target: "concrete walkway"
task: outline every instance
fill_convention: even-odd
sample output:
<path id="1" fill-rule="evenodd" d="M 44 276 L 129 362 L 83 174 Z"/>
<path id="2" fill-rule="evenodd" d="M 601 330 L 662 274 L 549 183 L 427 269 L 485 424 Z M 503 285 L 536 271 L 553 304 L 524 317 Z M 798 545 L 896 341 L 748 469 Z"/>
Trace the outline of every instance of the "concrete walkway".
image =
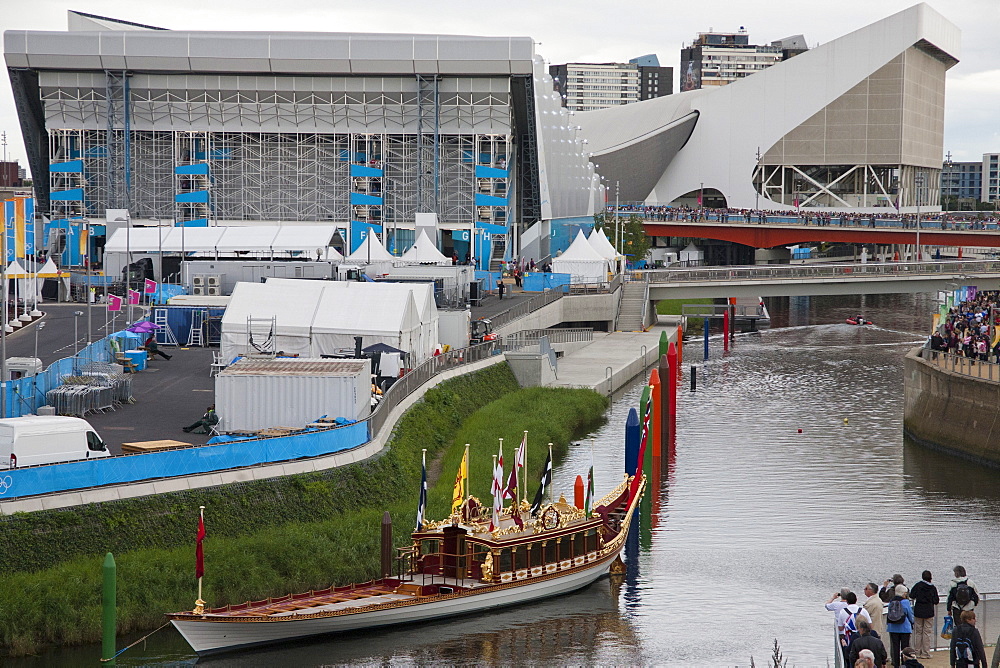
<path id="1" fill-rule="evenodd" d="M 557 379 L 549 385 L 556 387 L 583 387 L 592 389 L 602 394 L 609 395 L 626 384 L 658 360 L 658 346 L 661 332 L 666 331 L 669 341 L 677 342 L 677 327 L 670 325 L 655 325 L 645 332 L 615 332 L 608 334 L 594 334 L 594 342 L 566 353 L 558 362 Z"/>

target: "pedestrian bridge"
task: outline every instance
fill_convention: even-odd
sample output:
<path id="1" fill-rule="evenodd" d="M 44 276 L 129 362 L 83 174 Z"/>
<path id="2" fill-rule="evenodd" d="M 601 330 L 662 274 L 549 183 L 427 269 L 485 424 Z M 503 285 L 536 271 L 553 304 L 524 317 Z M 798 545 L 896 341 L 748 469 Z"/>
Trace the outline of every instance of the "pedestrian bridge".
<path id="1" fill-rule="evenodd" d="M 933 262 L 790 265 L 767 265 L 660 269 L 635 272 L 630 279 L 648 283 L 648 300 L 706 298 L 910 293 L 952 290 L 963 285 L 974 285 L 983 290 L 1000 289 L 1000 260 L 970 261 Z"/>

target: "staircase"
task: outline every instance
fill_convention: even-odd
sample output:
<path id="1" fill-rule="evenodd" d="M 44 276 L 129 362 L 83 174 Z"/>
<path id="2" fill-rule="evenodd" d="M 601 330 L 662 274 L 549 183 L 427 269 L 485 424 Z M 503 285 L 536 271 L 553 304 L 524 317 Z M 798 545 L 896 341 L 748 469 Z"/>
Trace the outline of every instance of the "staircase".
<path id="1" fill-rule="evenodd" d="M 623 284 L 623 291 L 619 309 L 616 331 L 642 331 L 644 327 L 643 317 L 645 304 L 647 300 L 647 284 L 643 282 L 628 282 Z"/>

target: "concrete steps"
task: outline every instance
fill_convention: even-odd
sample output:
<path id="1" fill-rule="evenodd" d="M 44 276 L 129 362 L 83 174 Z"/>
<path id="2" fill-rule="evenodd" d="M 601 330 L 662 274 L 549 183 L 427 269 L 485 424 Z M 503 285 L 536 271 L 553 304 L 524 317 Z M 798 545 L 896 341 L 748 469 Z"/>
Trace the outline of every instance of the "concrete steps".
<path id="1" fill-rule="evenodd" d="M 644 326 L 643 319 L 643 311 L 646 293 L 646 283 L 624 283 L 619 310 L 616 331 L 642 331 Z"/>

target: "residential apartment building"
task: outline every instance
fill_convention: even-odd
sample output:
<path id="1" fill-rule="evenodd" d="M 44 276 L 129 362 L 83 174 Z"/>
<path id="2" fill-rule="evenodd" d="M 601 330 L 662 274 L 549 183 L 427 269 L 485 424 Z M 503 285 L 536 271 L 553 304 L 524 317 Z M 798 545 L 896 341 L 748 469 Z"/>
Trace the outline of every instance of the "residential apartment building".
<path id="1" fill-rule="evenodd" d="M 981 191 L 980 200 L 983 202 L 1000 202 L 1000 153 L 988 153 L 983 155 L 981 178 Z"/>
<path id="2" fill-rule="evenodd" d="M 629 63 L 570 63 L 550 66 L 549 71 L 553 79 L 553 87 L 560 96 L 563 106 L 574 111 L 591 111 L 672 94 L 673 68 L 660 66 L 656 55 L 647 55 L 631 59 Z"/>
<path id="3" fill-rule="evenodd" d="M 708 87 L 725 85 L 771 66 L 806 50 L 805 41 L 801 35 L 777 40 L 770 45 L 750 45 L 747 31 L 742 26 L 738 32 L 700 32 L 691 45 L 681 49 L 681 72 L 680 91 L 684 92 Z"/>

